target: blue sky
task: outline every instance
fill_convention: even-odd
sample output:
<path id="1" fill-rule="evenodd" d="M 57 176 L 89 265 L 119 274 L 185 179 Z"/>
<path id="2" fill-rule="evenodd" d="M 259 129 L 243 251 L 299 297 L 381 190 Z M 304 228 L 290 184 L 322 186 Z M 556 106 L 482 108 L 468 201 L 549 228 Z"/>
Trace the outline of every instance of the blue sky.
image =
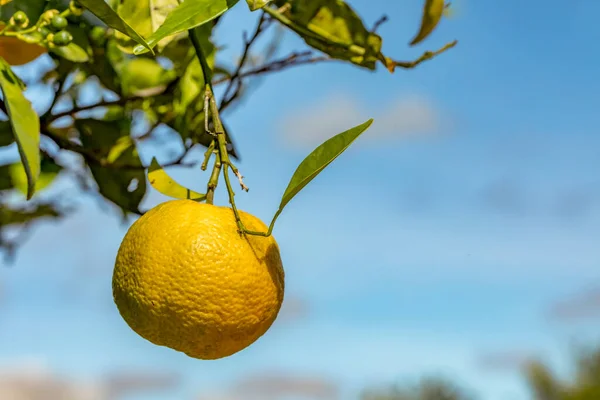
<path id="1" fill-rule="evenodd" d="M 16 263 L 0 270 L 3 297 L 0 306 L 0 365 L 10 367 L 30 358 L 72 381 L 97 380 L 104 374 L 122 370 L 172 372 L 182 375 L 176 388 L 130 399 L 238 399 L 227 393 L 239 380 L 275 371 L 297 377 L 318 377 L 339 386 L 342 398 L 354 399 L 358 390 L 366 385 L 409 380 L 436 373 L 456 379 L 489 400 L 528 398 L 517 369 L 481 363 L 483 356 L 509 354 L 543 356 L 564 372 L 572 340 L 597 341 L 599 311 L 591 307 L 586 319 L 551 318 L 554 305 L 584 307 L 586 296 L 600 288 L 600 252 L 595 242 L 600 232 L 600 149 L 597 66 L 600 58 L 594 50 L 600 35 L 595 21 L 600 2 L 581 0 L 571 2 L 513 1 L 493 2 L 455 1 L 456 17 L 445 20 L 428 41 L 414 49 L 406 46 L 417 27 L 421 1 L 350 1 L 369 24 L 385 12 L 391 20 L 380 28 L 386 54 L 406 61 L 457 37 L 458 47 L 414 70 L 390 73 L 380 68 L 374 73 L 337 63 L 296 68 L 267 77 L 246 101 L 225 117 L 243 156 L 240 167 L 251 190 L 236 197 L 239 207 L 269 221 L 294 169 L 315 143 L 373 116 L 376 124 L 289 205 L 274 228 L 286 269 L 286 300 L 307 309 L 303 315 L 283 317 L 253 346 L 229 358 L 211 362 L 199 361 L 143 341 L 124 324 L 111 301 L 110 282 L 115 253 L 127 228 L 114 210 L 87 199 L 73 216 L 63 222 L 40 224 L 20 251 Z M 239 26 L 251 27 L 254 19 L 241 3 L 229 13 L 218 33 L 234 54 L 240 47 Z M 170 171 L 181 182 L 201 190 L 207 177 L 175 168 Z M 284 49 L 302 49 L 302 41 L 287 33 Z M 148 207 L 166 199 L 154 193 L 144 203 Z"/>

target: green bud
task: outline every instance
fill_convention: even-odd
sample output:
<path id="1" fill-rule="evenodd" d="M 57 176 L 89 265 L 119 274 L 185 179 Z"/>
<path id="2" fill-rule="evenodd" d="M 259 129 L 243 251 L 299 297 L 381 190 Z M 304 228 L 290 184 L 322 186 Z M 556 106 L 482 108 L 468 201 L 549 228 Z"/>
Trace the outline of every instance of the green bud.
<path id="1" fill-rule="evenodd" d="M 49 24 L 54 17 L 59 14 L 59 11 L 55 9 L 51 9 L 53 10 L 48 10 L 44 12 L 40 18 L 43 23 Z"/>
<path id="2" fill-rule="evenodd" d="M 104 45 L 106 41 L 106 33 L 105 29 L 99 26 L 94 26 L 91 31 L 90 34 L 90 40 L 91 40 L 93 44 L 100 47 Z"/>
<path id="3" fill-rule="evenodd" d="M 17 11 L 11 18 L 9 23 L 14 26 L 21 28 L 26 28 L 29 23 L 29 20 L 26 14 L 22 11 Z"/>
<path id="4" fill-rule="evenodd" d="M 74 0 L 71 0 L 69 4 L 69 9 L 71 13 L 75 16 L 80 16 L 83 14 L 84 10 L 85 9 Z"/>
<path id="5" fill-rule="evenodd" d="M 54 30 L 58 31 L 62 30 L 66 28 L 68 24 L 68 21 L 64 17 L 60 15 L 57 15 L 53 17 L 51 21 L 51 25 Z"/>
<path id="6" fill-rule="evenodd" d="M 70 32 L 66 31 L 65 29 L 54 34 L 52 42 L 57 46 L 65 46 L 72 42 L 73 38 Z"/>

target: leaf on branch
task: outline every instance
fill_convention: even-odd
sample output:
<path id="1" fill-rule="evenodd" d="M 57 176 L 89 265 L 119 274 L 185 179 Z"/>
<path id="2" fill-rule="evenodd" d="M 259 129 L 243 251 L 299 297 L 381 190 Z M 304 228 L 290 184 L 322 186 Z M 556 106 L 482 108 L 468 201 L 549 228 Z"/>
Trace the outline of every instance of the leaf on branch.
<path id="1" fill-rule="evenodd" d="M 121 0 L 117 8 L 117 12 L 121 18 L 125 21 L 142 36 L 147 38 L 153 34 L 164 22 L 170 12 L 174 10 L 179 4 L 179 0 Z M 124 51 L 128 53 L 132 53 L 136 43 L 127 36 L 122 34 L 114 35 L 119 43 L 119 47 Z M 176 38 L 174 36 L 168 36 L 159 41 L 157 45 L 159 52 L 171 41 Z"/>
<path id="2" fill-rule="evenodd" d="M 340 0 L 320 0 L 308 2 L 297 0 L 289 2 L 281 0 L 276 3 L 281 6 L 287 3 L 291 5 L 284 14 L 292 23 L 289 27 L 301 36 L 308 45 L 321 51 L 337 59 L 346 60 L 363 67 L 373 70 L 381 50 L 382 40 L 380 36 L 371 32 L 366 28 L 361 19 L 348 4 Z"/>
<path id="3" fill-rule="evenodd" d="M 47 0 L 29 0 L 7 1 L 3 0 L 0 4 L 0 20 L 4 21 L 8 21 L 12 16 L 15 12 L 20 11 L 24 12 L 28 17 L 30 21 L 37 21 L 43 12 L 47 4 Z"/>
<path id="4" fill-rule="evenodd" d="M 73 62 L 79 63 L 83 63 L 89 61 L 89 56 L 83 48 L 74 43 L 70 43 L 65 46 L 59 46 L 51 48 L 51 51 L 61 57 Z"/>
<path id="5" fill-rule="evenodd" d="M 432 58 L 456 44 L 454 41 L 435 52 L 428 52 L 416 60 L 406 62 L 393 60 L 382 53 L 382 37 L 367 29 L 358 14 L 343 0 L 316 0 L 308 2 L 300 0 L 278 0 L 274 3 L 283 9 L 282 13 L 273 9 L 266 9 L 268 13 L 302 37 L 308 45 L 325 53 L 333 58 L 352 62 L 357 65 L 371 70 L 375 70 L 377 61 L 381 62 L 390 72 L 394 72 L 396 67 L 413 68 L 422 62 Z"/>
<path id="6" fill-rule="evenodd" d="M 177 78 L 176 71 L 163 68 L 156 60 L 148 58 L 136 57 L 125 62 L 121 68 L 120 74 L 122 91 L 124 96 L 138 96 L 143 97 L 155 95 L 164 91 L 168 84 Z"/>
<path id="7" fill-rule="evenodd" d="M 43 156 L 41 162 L 41 170 L 40 175 L 36 183 L 35 191 L 38 192 L 48 187 L 58 175 L 63 168 L 57 164 L 48 156 Z M 25 170 L 21 163 L 15 163 L 10 165 L 9 172 L 13 187 L 25 195 L 27 194 L 27 178 Z"/>
<path id="8" fill-rule="evenodd" d="M 90 60 L 90 56 L 93 54 L 91 46 L 85 30 L 78 26 L 70 24 L 66 29 L 73 36 L 73 41 L 66 46 L 55 46 L 50 49 L 50 51 L 59 56 L 72 62 L 79 63 L 84 63 Z"/>
<path id="9" fill-rule="evenodd" d="M 436 27 L 444 14 L 445 4 L 445 0 L 426 0 L 424 5 L 421 23 L 419 30 L 417 34 L 410 43 L 411 46 L 418 44 L 430 35 Z"/>
<path id="10" fill-rule="evenodd" d="M 74 123 L 80 134 L 80 139 L 84 147 L 88 149 L 95 157 L 86 156 L 86 158 L 93 176 L 98 185 L 100 194 L 127 212 L 140 213 L 139 206 L 146 192 L 146 183 L 144 170 L 137 151 L 134 141 L 129 135 L 130 124 L 123 121 L 107 121 L 92 119 L 79 119 Z"/>
<path id="11" fill-rule="evenodd" d="M 30 200 L 34 193 L 36 182 L 40 173 L 40 153 L 39 149 L 40 137 L 40 126 L 39 119 L 30 102 L 25 97 L 22 91 L 24 85 L 11 69 L 4 59 L 0 57 L 0 87 L 2 91 L 9 119 L 15 139 L 17 143 L 22 163 L 27 176 L 27 199 Z"/>
<path id="12" fill-rule="evenodd" d="M 289 202 L 320 173 L 341 154 L 365 131 L 371 126 L 373 119 L 370 119 L 364 123 L 341 133 L 327 140 L 310 153 L 299 165 L 293 175 L 283 195 L 278 209 L 271 223 L 271 230 L 277 218 Z"/>
<path id="13" fill-rule="evenodd" d="M 2 147 L 10 145 L 14 142 L 14 134 L 13 136 L 11 125 L 9 121 L 0 121 L 0 147 Z"/>
<path id="14" fill-rule="evenodd" d="M 293 175 L 283 195 L 279 209 L 283 209 L 293 197 L 340 155 L 365 131 L 371 126 L 373 119 L 370 119 L 362 124 L 341 133 L 327 140 L 310 153 L 300 164 Z"/>
<path id="15" fill-rule="evenodd" d="M 28 223 L 36 219 L 47 217 L 58 218 L 63 214 L 52 204 L 39 204 L 34 207 L 27 207 L 11 208 L 5 204 L 0 207 L 0 228 L 12 225 L 20 225 Z"/>
<path id="16" fill-rule="evenodd" d="M 255 11 L 262 8 L 270 3 L 273 0 L 246 0 L 249 7 L 251 11 Z"/>
<path id="17" fill-rule="evenodd" d="M 188 30 L 204 24 L 218 17 L 234 6 L 239 0 L 189 0 L 182 3 L 167 16 L 164 22 L 147 40 L 150 47 L 156 46 L 159 42 L 165 38 Z M 147 52 L 143 47 L 137 46 L 134 50 L 134 54 L 141 54 Z"/>
<path id="18" fill-rule="evenodd" d="M 103 0 L 78 0 L 78 2 L 107 25 L 112 28 L 122 33 L 127 35 L 144 47 L 153 52 L 151 48 L 141 35 L 126 22 Z"/>
<path id="19" fill-rule="evenodd" d="M 159 164 L 154 157 L 148 170 L 148 180 L 154 189 L 167 196 L 179 199 L 188 199 L 197 201 L 201 201 L 205 199 L 206 195 L 191 190 L 183 186 L 170 177 Z"/>

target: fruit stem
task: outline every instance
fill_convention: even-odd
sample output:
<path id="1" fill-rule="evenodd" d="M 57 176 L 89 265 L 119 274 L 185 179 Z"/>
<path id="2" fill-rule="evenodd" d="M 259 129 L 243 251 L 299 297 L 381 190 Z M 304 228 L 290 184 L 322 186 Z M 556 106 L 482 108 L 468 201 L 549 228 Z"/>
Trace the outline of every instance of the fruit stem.
<path id="1" fill-rule="evenodd" d="M 207 190 L 206 203 L 213 204 L 214 200 L 214 193 L 217 186 L 222 165 L 221 160 L 219 153 L 216 153 L 215 157 L 215 161 L 211 175 L 207 186 Z"/>
<path id="2" fill-rule="evenodd" d="M 204 159 L 202 164 L 201 165 L 201 170 L 204 171 L 207 169 L 208 163 L 210 159 L 210 158 L 214 152 L 215 148 L 215 140 L 212 140 L 207 150 L 204 155 Z"/>
<path id="3" fill-rule="evenodd" d="M 227 142 L 224 129 L 220 119 L 219 112 L 211 82 L 212 76 L 212 72 L 207 62 L 196 30 L 191 28 L 188 32 L 201 66 L 205 80 L 206 92 L 204 100 L 205 108 L 205 117 L 208 121 L 209 112 L 212 119 L 215 133 L 206 131 L 215 137 L 205 155 L 205 159 L 202 165 L 205 169 L 213 149 L 217 149 L 215 156 L 215 161 L 212 173 L 208 184 L 206 202 L 213 205 L 214 198 L 214 194 L 222 167 L 230 204 L 234 213 L 238 227 L 240 233 L 261 236 L 270 236 L 272 229 L 272 225 L 267 232 L 260 232 L 247 230 L 242 222 L 234 200 L 235 193 L 233 191 L 229 177 L 229 168 L 231 168 L 238 179 L 243 190 L 249 191 L 242 181 L 242 176 L 239 171 L 230 161 L 227 149 Z"/>

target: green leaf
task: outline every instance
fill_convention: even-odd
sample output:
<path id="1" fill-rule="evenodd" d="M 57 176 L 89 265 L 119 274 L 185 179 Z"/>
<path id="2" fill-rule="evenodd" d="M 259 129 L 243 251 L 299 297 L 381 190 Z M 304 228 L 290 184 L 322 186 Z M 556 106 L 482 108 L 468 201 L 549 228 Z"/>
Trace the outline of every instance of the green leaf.
<path id="1" fill-rule="evenodd" d="M 51 159 L 48 157 L 43 157 L 41 163 L 41 172 L 36 184 L 35 191 L 38 192 L 49 186 L 59 174 L 62 168 Z M 25 195 L 27 194 L 27 178 L 25 170 L 21 163 L 15 163 L 10 166 L 9 172 L 13 187 Z"/>
<path id="2" fill-rule="evenodd" d="M 93 53 L 91 45 L 86 30 L 79 26 L 69 24 L 66 29 L 73 36 L 73 40 L 69 45 L 61 47 L 56 46 L 50 50 L 64 59 L 77 63 L 83 63 L 89 61 Z"/>
<path id="3" fill-rule="evenodd" d="M 47 0 L 14 0 L 10 2 L 5 3 L 0 6 L 0 20 L 4 21 L 8 21 L 13 14 L 18 11 L 23 11 L 28 17 L 30 21 L 34 21 L 33 24 L 36 22 L 44 10 L 47 4 Z"/>
<path id="4" fill-rule="evenodd" d="M 123 90 L 123 94 L 127 96 L 149 96 L 162 92 L 166 88 L 167 84 L 176 79 L 176 72 L 173 70 L 168 70 L 162 67 L 156 60 L 148 58 L 136 57 L 125 62 L 121 69 L 121 85 Z"/>
<path id="5" fill-rule="evenodd" d="M 30 200 L 34 193 L 36 182 L 40 173 L 40 153 L 39 149 L 40 137 L 40 125 L 38 116 L 32 107 L 31 103 L 24 96 L 22 90 L 23 85 L 19 78 L 15 75 L 4 59 L 0 57 L 0 84 L 9 118 L 18 147 L 22 163 L 24 167 L 27 177 L 27 199 Z"/>
<path id="6" fill-rule="evenodd" d="M 14 134 L 13 136 L 11 125 L 9 121 L 0 121 L 0 147 L 8 146 L 14 142 Z"/>
<path id="7" fill-rule="evenodd" d="M 110 27 L 129 36 L 144 47 L 153 52 L 152 49 L 140 34 L 138 33 L 128 24 L 103 0 L 78 0 L 79 3 Z"/>
<path id="8" fill-rule="evenodd" d="M 310 1 L 298 0 L 274 0 L 275 4 L 280 7 L 288 4 L 283 13 L 267 7 L 263 10 L 302 37 L 308 45 L 323 52 L 333 58 L 349 61 L 359 66 L 374 70 L 378 60 L 392 73 L 398 67 L 409 69 L 414 68 L 421 63 L 432 58 L 454 46 L 456 41 L 449 43 L 438 50 L 425 52 L 422 56 L 412 61 L 396 61 L 382 53 L 382 38 L 366 28 L 358 14 L 343 0 L 314 0 Z"/>
<path id="9" fill-rule="evenodd" d="M 239 0 L 186 0 L 181 4 L 167 16 L 163 24 L 147 40 L 150 47 L 154 47 L 159 42 L 166 37 L 188 30 L 206 23 L 221 15 L 236 4 Z M 134 50 L 134 54 L 140 54 L 145 52 L 144 47 L 138 46 Z"/>
<path id="10" fill-rule="evenodd" d="M 129 135 L 130 129 L 130 121 L 107 121 L 91 119 L 79 119 L 74 123 L 80 134 L 80 139 L 84 147 L 94 154 L 94 158 L 86 158 L 93 176 L 97 183 L 100 194 L 124 210 L 135 213 L 140 213 L 139 206 L 146 192 L 146 185 L 145 172 L 140 160 L 134 141 Z"/>
<path id="11" fill-rule="evenodd" d="M 342 153 L 358 138 L 358 136 L 368 129 L 374 120 L 372 118 L 364 123 L 339 134 L 329 139 L 319 146 L 302 161 L 293 175 L 283 195 L 279 208 L 278 213 L 288 204 L 291 199 Z"/>
<path id="12" fill-rule="evenodd" d="M 148 170 L 148 179 L 151 185 L 158 191 L 167 196 L 179 199 L 188 199 L 197 201 L 201 201 L 205 199 L 206 195 L 191 190 L 179 184 L 169 176 L 159 164 L 154 157 Z"/>
<path id="13" fill-rule="evenodd" d="M 0 205 L 0 228 L 11 225 L 21 225 L 37 219 L 47 217 L 58 218 L 62 216 L 62 213 L 57 209 L 55 205 L 49 204 L 40 204 L 33 207 L 27 207 L 11 208 L 5 204 Z"/>
<path id="14" fill-rule="evenodd" d="M 54 53 L 61 57 L 73 62 L 80 63 L 89 61 L 89 55 L 83 48 L 72 42 L 65 46 L 56 46 L 50 49 Z"/>
<path id="15" fill-rule="evenodd" d="M 163 23 L 170 12 L 176 8 L 179 4 L 179 0 L 121 0 L 117 8 L 116 8 L 118 15 L 140 34 L 144 37 L 148 37 L 158 29 Z M 120 48 L 127 53 L 132 53 L 136 42 L 124 35 L 120 34 L 115 36 L 119 43 Z M 158 43 L 158 51 L 162 50 L 167 44 L 175 38 L 175 36 L 170 36 L 165 38 Z"/>
<path id="16" fill-rule="evenodd" d="M 262 8 L 270 3 L 273 0 L 246 0 L 249 7 L 251 11 L 255 11 Z"/>
<path id="17" fill-rule="evenodd" d="M 341 0 L 316 0 L 308 2 L 301 0 L 293 0 L 289 2 L 282 0 L 278 0 L 276 4 L 281 7 L 286 3 L 291 5 L 283 15 L 289 20 L 287 26 L 293 30 L 303 38 L 308 45 L 321 51 L 336 59 L 346 60 L 363 67 L 373 70 L 381 52 L 382 42 L 381 37 L 367 29 L 358 14 L 345 2 Z"/>
<path id="18" fill-rule="evenodd" d="M 417 34 L 410 43 L 411 46 L 418 44 L 430 35 L 436 27 L 444 14 L 445 5 L 444 0 L 426 0 L 424 5 L 422 18 L 420 28 Z"/>

